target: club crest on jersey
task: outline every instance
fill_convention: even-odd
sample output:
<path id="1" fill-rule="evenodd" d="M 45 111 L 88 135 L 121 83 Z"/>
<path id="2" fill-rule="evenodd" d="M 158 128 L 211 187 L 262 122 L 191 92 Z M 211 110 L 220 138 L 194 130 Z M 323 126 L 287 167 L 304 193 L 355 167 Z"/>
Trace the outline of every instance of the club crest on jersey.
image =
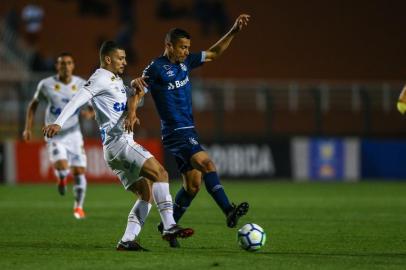
<path id="1" fill-rule="evenodd" d="M 55 92 L 56 91 L 60 91 L 61 87 L 59 84 L 55 84 L 54 87 Z"/>
<path id="2" fill-rule="evenodd" d="M 115 76 L 112 76 L 111 79 L 111 81 L 114 81 L 116 79 Z"/>
<path id="3" fill-rule="evenodd" d="M 180 66 L 182 70 L 186 72 L 187 70 L 187 68 L 185 64 L 181 63 L 180 62 Z"/>
<path id="4" fill-rule="evenodd" d="M 76 85 L 72 85 L 71 89 L 74 93 L 75 92 L 78 90 Z"/>
<path id="5" fill-rule="evenodd" d="M 189 137 L 189 140 L 190 144 L 194 145 L 198 145 L 199 144 L 195 138 L 191 137 Z"/>

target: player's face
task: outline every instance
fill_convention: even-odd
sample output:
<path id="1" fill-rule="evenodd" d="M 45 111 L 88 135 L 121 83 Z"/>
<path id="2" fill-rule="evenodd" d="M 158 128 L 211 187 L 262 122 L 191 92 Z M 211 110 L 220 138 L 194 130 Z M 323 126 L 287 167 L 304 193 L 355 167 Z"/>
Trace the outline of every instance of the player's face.
<path id="1" fill-rule="evenodd" d="M 125 66 L 127 65 L 126 58 L 126 54 L 124 50 L 118 49 L 113 52 L 112 52 L 110 56 L 111 62 L 110 61 L 111 70 L 113 73 L 121 75 L 124 73 Z"/>
<path id="2" fill-rule="evenodd" d="M 59 76 L 64 77 L 68 77 L 72 76 L 74 68 L 74 62 L 72 57 L 70 56 L 62 56 L 58 58 L 55 66 Z"/>
<path id="3" fill-rule="evenodd" d="M 174 43 L 176 44 L 169 43 L 168 46 L 168 50 L 169 54 L 171 57 L 173 59 L 177 62 L 184 62 L 189 54 L 189 50 L 191 45 L 191 43 L 190 39 L 184 38 L 180 38 Z"/>

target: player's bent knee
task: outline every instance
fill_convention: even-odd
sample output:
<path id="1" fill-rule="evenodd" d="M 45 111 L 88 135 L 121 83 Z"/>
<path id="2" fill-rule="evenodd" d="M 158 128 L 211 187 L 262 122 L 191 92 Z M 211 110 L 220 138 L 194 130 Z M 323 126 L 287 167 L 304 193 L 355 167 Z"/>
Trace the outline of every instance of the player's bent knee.
<path id="1" fill-rule="evenodd" d="M 202 163 L 203 173 L 207 173 L 216 171 L 216 167 L 214 163 L 211 159 L 205 159 Z"/>
<path id="2" fill-rule="evenodd" d="M 168 182 L 168 174 L 166 170 L 163 167 L 156 159 L 152 158 L 145 162 L 141 170 L 140 176 L 142 176 L 146 178 L 151 180 L 153 182 Z"/>
<path id="3" fill-rule="evenodd" d="M 190 186 L 186 186 L 186 192 L 191 195 L 195 196 L 200 190 L 200 185 L 192 185 Z"/>

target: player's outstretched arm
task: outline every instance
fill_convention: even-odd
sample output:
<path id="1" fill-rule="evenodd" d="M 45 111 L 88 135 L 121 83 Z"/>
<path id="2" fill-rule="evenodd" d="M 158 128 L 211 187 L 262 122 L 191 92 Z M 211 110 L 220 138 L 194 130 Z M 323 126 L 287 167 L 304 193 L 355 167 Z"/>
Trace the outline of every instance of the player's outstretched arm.
<path id="1" fill-rule="evenodd" d="M 136 113 L 138 106 L 142 99 L 145 94 L 144 87 L 148 86 L 144 79 L 148 78 L 149 77 L 140 77 L 131 81 L 131 86 L 134 92 L 128 99 L 127 104 L 128 106 L 127 111 L 127 115 L 124 120 L 124 129 L 128 132 L 133 132 L 136 124 L 140 124 L 140 120 L 137 118 Z"/>
<path id="2" fill-rule="evenodd" d="M 250 18 L 250 15 L 246 14 L 242 14 L 237 17 L 237 18 L 234 24 L 230 30 L 218 41 L 205 52 L 206 56 L 205 60 L 206 62 L 215 60 L 217 58 L 227 49 L 235 35 L 239 32 L 246 26 L 247 26 Z"/>
<path id="3" fill-rule="evenodd" d="M 398 111 L 402 114 L 405 114 L 406 110 L 406 85 L 405 85 L 398 99 L 397 106 Z"/>
<path id="4" fill-rule="evenodd" d="M 66 105 L 54 123 L 60 127 L 63 127 L 64 123 L 81 107 L 85 104 L 89 102 L 92 97 L 92 94 L 87 90 L 83 88 L 81 88 Z"/>
<path id="5" fill-rule="evenodd" d="M 24 141 L 30 141 L 32 137 L 32 127 L 35 113 L 37 109 L 39 102 L 38 100 L 34 99 L 32 99 L 28 106 L 26 116 L 25 123 L 25 127 L 22 135 Z"/>

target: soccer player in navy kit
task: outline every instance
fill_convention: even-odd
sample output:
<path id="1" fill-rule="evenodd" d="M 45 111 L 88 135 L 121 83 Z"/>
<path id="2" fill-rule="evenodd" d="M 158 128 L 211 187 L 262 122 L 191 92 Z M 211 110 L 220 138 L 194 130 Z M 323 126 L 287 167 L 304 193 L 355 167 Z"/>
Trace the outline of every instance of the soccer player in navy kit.
<path id="1" fill-rule="evenodd" d="M 155 59 L 144 69 L 143 76 L 132 81 L 132 85 L 143 93 L 150 92 L 153 98 L 161 120 L 161 129 L 163 145 L 175 158 L 183 179 L 183 186 L 177 193 L 174 205 L 174 218 L 177 222 L 185 212 L 198 192 L 203 178 L 207 190 L 226 216 L 227 227 L 235 227 L 239 218 L 247 213 L 249 206 L 246 201 L 236 206 L 230 203 L 220 182 L 214 163 L 200 144 L 195 128 L 192 110 L 191 83 L 189 77 L 189 71 L 200 66 L 204 63 L 217 59 L 227 48 L 236 34 L 248 23 L 250 16 L 242 13 L 236 20 L 230 31 L 226 34 L 208 50 L 197 53 L 189 53 L 190 45 L 190 36 L 186 31 L 176 28 L 169 31 L 165 39 L 165 50 L 164 55 Z M 172 247 L 179 247 L 176 239 L 170 243 Z M 162 230 L 162 226 L 158 226 L 158 230 Z"/>

